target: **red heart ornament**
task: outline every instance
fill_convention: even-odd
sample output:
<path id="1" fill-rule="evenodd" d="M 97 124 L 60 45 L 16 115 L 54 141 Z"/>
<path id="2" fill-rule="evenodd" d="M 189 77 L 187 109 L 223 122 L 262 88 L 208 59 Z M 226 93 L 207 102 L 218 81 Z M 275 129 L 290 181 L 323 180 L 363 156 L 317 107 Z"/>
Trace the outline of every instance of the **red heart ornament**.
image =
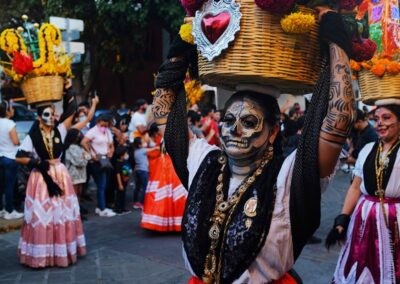
<path id="1" fill-rule="evenodd" d="M 229 12 L 223 12 L 217 15 L 207 14 L 203 17 L 201 26 L 204 34 L 210 42 L 212 44 L 213 44 L 218 40 L 228 27 L 230 22 L 230 16 Z"/>

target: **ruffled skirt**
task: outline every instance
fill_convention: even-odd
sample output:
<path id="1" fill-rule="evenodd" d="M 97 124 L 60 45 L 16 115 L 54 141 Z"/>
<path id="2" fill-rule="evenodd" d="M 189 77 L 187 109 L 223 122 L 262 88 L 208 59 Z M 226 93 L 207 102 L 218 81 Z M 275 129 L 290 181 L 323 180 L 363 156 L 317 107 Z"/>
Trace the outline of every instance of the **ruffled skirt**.
<path id="1" fill-rule="evenodd" d="M 86 254 L 86 247 L 81 220 L 78 200 L 75 194 L 71 179 L 66 167 L 61 162 L 56 162 L 56 164 L 50 167 L 49 174 L 65 193 L 62 196 L 50 198 L 48 194 L 47 186 L 40 172 L 33 170 L 29 178 L 27 186 L 25 203 L 24 220 L 18 247 L 18 253 L 21 263 L 30 267 L 37 268 L 52 266 L 66 267 L 71 264 L 77 262 L 77 256 L 81 256 Z"/>
<path id="2" fill-rule="evenodd" d="M 335 271 L 333 283 L 342 284 L 357 284 L 400 283 L 400 238 L 399 240 L 400 199 L 385 199 L 385 209 L 388 220 L 388 228 L 386 225 L 384 214 L 378 198 L 367 196 L 362 196 L 359 201 L 355 209 L 350 222 L 347 235 L 347 240 L 341 252 L 337 266 Z"/>
<path id="3" fill-rule="evenodd" d="M 149 159 L 149 180 L 146 191 L 145 197 L 144 208 L 142 216 L 141 227 L 146 229 L 165 232 L 168 231 L 181 231 L 181 224 L 185 206 L 187 194 L 186 188 L 184 188 L 174 170 L 170 156 L 166 154 L 163 154 L 156 158 Z"/>

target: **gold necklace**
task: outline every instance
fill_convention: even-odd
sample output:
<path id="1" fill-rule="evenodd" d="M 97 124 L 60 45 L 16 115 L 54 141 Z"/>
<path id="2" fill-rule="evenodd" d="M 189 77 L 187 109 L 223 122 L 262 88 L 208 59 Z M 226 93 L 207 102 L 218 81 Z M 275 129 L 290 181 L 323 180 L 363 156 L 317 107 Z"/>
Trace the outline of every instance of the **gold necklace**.
<path id="1" fill-rule="evenodd" d="M 43 141 L 47 152 L 49 156 L 50 160 L 54 160 L 53 142 L 54 134 L 54 129 L 51 130 L 50 135 L 47 135 L 47 134 L 41 126 L 40 128 L 41 132 Z"/>
<path id="2" fill-rule="evenodd" d="M 398 139 L 390 148 L 386 154 L 382 157 L 383 145 L 382 141 L 379 142 L 378 149 L 375 160 L 375 171 L 377 183 L 377 190 L 374 194 L 379 197 L 380 202 L 385 221 L 387 228 L 389 227 L 387 215 L 384 204 L 385 192 L 383 188 L 383 175 L 385 170 L 388 166 L 389 165 L 389 161 L 388 157 L 399 144 L 400 140 Z"/>
<path id="3" fill-rule="evenodd" d="M 239 202 L 250 186 L 255 182 L 256 178 L 260 175 L 265 167 L 273 157 L 273 148 L 270 144 L 258 168 L 251 175 L 246 178 L 232 196 L 228 197 L 227 201 L 225 201 L 223 190 L 223 173 L 226 166 L 227 160 L 226 156 L 222 155 L 218 158 L 218 162 L 222 165 L 220 171 L 218 178 L 218 184 L 216 188 L 216 202 L 212 218 L 211 219 L 212 225 L 208 234 L 211 241 L 210 248 L 205 260 L 204 269 L 204 273 L 202 279 L 204 283 L 219 283 L 222 263 L 222 247 L 221 247 L 219 263 L 217 264 L 216 250 L 220 242 L 221 230 L 224 229 L 223 236 L 226 234 L 226 231 L 232 215 Z"/>

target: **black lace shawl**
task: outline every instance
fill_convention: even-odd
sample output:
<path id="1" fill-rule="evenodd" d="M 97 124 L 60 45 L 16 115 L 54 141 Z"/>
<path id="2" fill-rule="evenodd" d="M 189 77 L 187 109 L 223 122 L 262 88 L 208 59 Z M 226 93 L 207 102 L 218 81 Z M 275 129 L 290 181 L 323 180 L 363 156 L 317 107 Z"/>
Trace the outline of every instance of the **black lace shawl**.
<path id="1" fill-rule="evenodd" d="M 373 196 L 377 195 L 375 193 L 377 190 L 377 182 L 375 168 L 375 163 L 376 155 L 378 150 L 379 142 L 375 142 L 374 146 L 368 155 L 363 166 L 363 170 L 364 184 L 367 191 L 369 195 Z M 383 190 L 385 190 L 389 181 L 395 162 L 400 145 L 399 143 L 391 153 L 388 157 L 389 159 L 389 163 L 387 168 L 384 172 L 383 177 Z"/>
<path id="2" fill-rule="evenodd" d="M 50 158 L 49 154 L 48 153 L 44 144 L 42 134 L 39 126 L 39 122 L 35 122 L 33 126 L 31 128 L 29 132 L 29 135 L 32 141 L 33 146 L 41 160 L 49 160 Z M 63 145 L 60 132 L 56 126 L 54 126 L 53 149 L 53 154 L 54 158 L 59 158 L 61 155 L 63 151 Z"/>
<path id="3" fill-rule="evenodd" d="M 262 173 L 243 196 L 233 213 L 231 221 L 228 225 L 222 251 L 222 258 L 221 283 L 230 283 L 237 279 L 253 262 L 263 247 L 270 228 L 275 202 L 277 177 L 282 164 L 282 159 L 278 157 L 272 160 L 264 169 Z M 182 222 L 182 238 L 187 256 L 193 270 L 199 279 L 203 276 L 205 260 L 210 248 L 210 241 L 208 234 L 211 224 L 210 219 L 214 211 L 217 181 L 221 166 L 217 160 L 222 151 L 216 150 L 209 153 L 200 166 L 192 182 L 190 189 Z M 244 205 L 251 197 L 257 197 L 258 202 L 256 210 L 257 215 L 252 217 L 252 226 L 247 230 L 245 223 L 249 217 L 244 214 Z M 230 174 L 227 166 L 224 175 L 224 197 L 228 196 Z M 222 247 L 217 247 L 217 263 Z M 221 237 L 225 234 L 221 233 Z"/>

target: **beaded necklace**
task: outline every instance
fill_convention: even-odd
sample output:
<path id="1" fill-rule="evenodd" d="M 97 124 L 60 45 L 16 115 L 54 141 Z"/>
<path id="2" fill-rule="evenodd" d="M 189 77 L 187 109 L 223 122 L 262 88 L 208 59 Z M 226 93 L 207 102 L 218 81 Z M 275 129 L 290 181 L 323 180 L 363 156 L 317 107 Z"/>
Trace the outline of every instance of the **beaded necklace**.
<path id="1" fill-rule="evenodd" d="M 241 199 L 251 185 L 255 182 L 257 177 L 262 174 L 264 168 L 273 157 L 273 148 L 270 144 L 258 168 L 254 172 L 254 173 L 246 178 L 239 187 L 237 191 L 225 201 L 223 190 L 223 173 L 227 163 L 227 159 L 226 156 L 222 155 L 218 158 L 218 162 L 222 165 L 220 171 L 218 178 L 218 184 L 216 188 L 216 202 L 213 214 L 211 218 L 212 225 L 208 234 L 211 241 L 210 249 L 206 257 L 204 272 L 202 279 L 204 283 L 219 283 L 222 265 L 223 242 L 224 242 L 228 225 L 235 210 Z M 221 244 L 218 266 L 217 263 L 217 254 L 216 250 L 219 244 Z M 224 229 L 222 237 L 222 242 L 221 239 L 221 230 Z"/>
<path id="2" fill-rule="evenodd" d="M 383 188 L 383 175 L 389 164 L 389 156 L 400 142 L 399 138 L 390 148 L 386 154 L 387 155 L 383 155 L 383 143 L 381 140 L 379 143 L 378 149 L 375 160 L 375 169 L 377 184 L 377 190 L 374 194 L 379 197 L 379 198 L 384 216 L 385 222 L 387 227 L 389 227 L 387 213 L 384 204 L 385 192 Z"/>

